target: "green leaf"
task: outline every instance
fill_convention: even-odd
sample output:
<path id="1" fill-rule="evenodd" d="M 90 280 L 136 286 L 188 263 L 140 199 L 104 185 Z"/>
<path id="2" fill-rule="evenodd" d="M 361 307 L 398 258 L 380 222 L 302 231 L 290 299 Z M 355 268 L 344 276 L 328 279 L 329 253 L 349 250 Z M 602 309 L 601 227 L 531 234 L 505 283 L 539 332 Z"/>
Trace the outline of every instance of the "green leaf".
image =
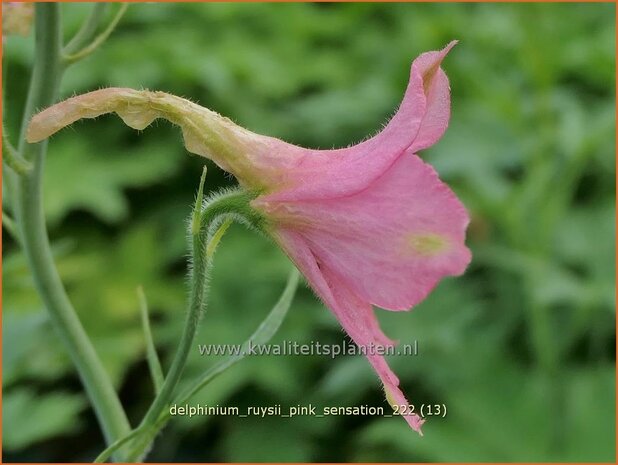
<path id="1" fill-rule="evenodd" d="M 154 341 L 152 335 L 149 318 L 147 300 L 142 286 L 139 286 L 137 289 L 142 327 L 146 348 L 146 356 L 152 380 L 155 393 L 158 394 L 163 386 L 164 377 Z"/>

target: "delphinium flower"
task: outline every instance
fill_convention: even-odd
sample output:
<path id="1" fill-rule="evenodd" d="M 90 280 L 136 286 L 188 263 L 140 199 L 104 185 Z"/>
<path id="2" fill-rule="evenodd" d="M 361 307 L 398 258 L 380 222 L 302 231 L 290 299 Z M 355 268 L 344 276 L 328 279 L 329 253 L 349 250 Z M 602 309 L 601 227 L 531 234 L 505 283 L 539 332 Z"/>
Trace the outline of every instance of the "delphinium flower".
<path id="1" fill-rule="evenodd" d="M 412 64 L 408 87 L 398 111 L 380 133 L 356 145 L 344 149 L 326 150 L 307 149 L 248 131 L 216 113 L 189 101 L 166 93 L 117 88 L 103 89 L 68 99 L 47 109 L 33 118 L 28 133 L 29 142 L 40 141 L 79 119 L 115 112 L 131 127 L 141 131 L 157 118 L 164 118 L 181 127 L 187 151 L 209 158 L 236 177 L 240 185 L 253 194 L 252 207 L 263 219 L 263 228 L 285 252 L 304 275 L 315 292 L 333 313 L 352 340 L 365 348 L 367 358 L 379 376 L 391 405 L 407 406 L 408 402 L 399 386 L 399 380 L 375 347 L 393 345 L 392 341 L 381 331 L 373 306 L 395 311 L 407 310 L 422 301 L 443 277 L 462 274 L 472 257 L 464 242 L 469 218 L 463 205 L 430 165 L 424 162 L 416 153 L 437 143 L 446 130 L 450 115 L 450 87 L 440 63 L 453 46 L 453 41 L 444 50 L 423 53 Z M 420 432 L 423 420 L 415 414 L 403 416 L 412 428 Z"/>

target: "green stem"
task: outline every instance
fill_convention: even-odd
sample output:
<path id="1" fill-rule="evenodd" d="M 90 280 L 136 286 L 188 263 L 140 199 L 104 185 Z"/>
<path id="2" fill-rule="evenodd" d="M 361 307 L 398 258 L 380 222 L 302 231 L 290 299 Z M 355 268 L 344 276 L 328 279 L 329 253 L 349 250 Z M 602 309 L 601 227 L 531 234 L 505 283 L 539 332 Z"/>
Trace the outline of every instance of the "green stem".
<path id="1" fill-rule="evenodd" d="M 179 405 L 188 403 L 191 398 L 222 373 L 245 358 L 249 351 L 251 345 L 258 345 L 267 343 L 278 330 L 291 305 L 299 280 L 299 272 L 294 268 L 289 277 L 286 287 L 279 300 L 259 327 L 243 345 L 240 355 L 232 356 L 223 360 L 208 370 L 195 382 L 177 398 L 172 402 Z M 144 436 L 140 438 L 137 449 L 141 447 L 147 448 L 152 440 L 171 418 L 169 410 L 162 412 L 155 424 L 140 431 Z"/>
<path id="2" fill-rule="evenodd" d="M 24 139 L 25 129 L 30 118 L 35 110 L 47 107 L 56 101 L 62 72 L 60 57 L 61 47 L 60 5 L 56 3 L 37 3 L 35 15 L 35 59 L 22 128 L 19 151 L 25 159 L 32 163 L 33 169 L 17 179 L 12 179 L 16 186 L 15 212 L 26 254 L 37 290 L 50 314 L 52 321 L 76 366 L 99 421 L 108 445 L 128 434 L 131 428 L 110 380 L 69 300 L 54 263 L 47 233 L 42 201 L 42 182 L 47 143 L 27 144 Z"/>
<path id="3" fill-rule="evenodd" d="M 190 283 L 191 288 L 190 295 L 189 308 L 182 336 L 176 353 L 161 390 L 151 405 L 138 428 L 144 431 L 148 431 L 152 429 L 172 400 L 173 395 L 185 366 L 198 328 L 199 321 L 205 309 L 207 300 L 208 274 L 212 258 L 208 255 L 208 240 L 222 217 L 241 215 L 249 221 L 253 218 L 246 218 L 249 210 L 248 202 L 250 195 L 243 191 L 236 191 L 222 195 L 214 199 L 202 210 L 201 205 L 201 196 L 202 188 L 200 188 L 190 228 L 191 236 L 192 267 Z M 138 441 L 127 460 L 136 461 L 142 458 L 150 446 L 153 437 L 147 435 L 145 439 Z"/>
<path id="4" fill-rule="evenodd" d="M 299 280 L 299 272 L 294 268 L 290 274 L 284 291 L 275 305 L 257 329 L 243 345 L 241 354 L 228 357 L 209 369 L 188 388 L 181 393 L 172 403 L 179 404 L 185 404 L 198 392 L 205 387 L 220 374 L 246 357 L 252 344 L 257 345 L 264 344 L 270 340 L 278 330 L 291 305 Z M 164 410 L 154 425 L 141 425 L 124 438 L 111 445 L 96 458 L 95 463 L 106 461 L 112 453 L 133 439 L 138 439 L 137 446 L 133 446 L 133 450 L 143 450 L 140 448 L 147 448 L 149 444 L 171 418 L 169 410 Z M 210 238 L 206 256 L 210 257 L 208 252 L 210 244 L 217 239 L 217 235 L 222 230 L 221 225 L 216 233 Z M 230 225 L 227 219 L 222 225 Z"/>
<path id="5" fill-rule="evenodd" d="M 104 43 L 114 30 L 122 18 L 128 8 L 128 3 L 122 3 L 119 10 L 110 23 L 103 32 L 93 39 L 93 41 L 77 52 L 70 54 L 65 54 L 63 59 L 66 65 L 77 62 L 94 52 L 98 47 Z"/>
<path id="6" fill-rule="evenodd" d="M 30 163 L 23 159 L 17 150 L 13 146 L 8 139 L 8 135 L 3 122 L 2 127 L 2 149 L 3 161 L 18 174 L 22 175 L 28 172 L 32 167 Z"/>
<path id="7" fill-rule="evenodd" d="M 145 294 L 142 286 L 139 286 L 137 290 L 141 318 L 142 328 L 145 340 L 147 361 L 152 380 L 155 393 L 159 393 L 163 384 L 164 377 L 163 373 L 154 342 L 150 326 L 148 311 L 148 306 Z"/>
<path id="8" fill-rule="evenodd" d="M 123 438 L 117 440 L 108 447 L 96 457 L 93 463 L 103 463 L 107 461 L 115 452 L 119 450 L 125 445 L 129 442 L 143 433 L 143 432 L 140 428 L 136 428 Z"/>
<path id="9" fill-rule="evenodd" d="M 105 15 L 105 10 L 110 6 L 109 3 L 103 2 L 94 4 L 89 15 L 75 35 L 63 49 L 63 53 L 67 55 L 73 54 L 82 49 L 95 38 L 102 19 Z"/>

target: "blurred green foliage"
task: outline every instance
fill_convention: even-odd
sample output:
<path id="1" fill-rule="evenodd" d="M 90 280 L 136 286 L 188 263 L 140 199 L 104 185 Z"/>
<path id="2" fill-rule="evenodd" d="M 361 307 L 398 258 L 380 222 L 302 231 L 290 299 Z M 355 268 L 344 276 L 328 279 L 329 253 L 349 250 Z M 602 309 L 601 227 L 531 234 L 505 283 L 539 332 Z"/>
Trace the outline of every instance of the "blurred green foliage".
<path id="1" fill-rule="evenodd" d="M 442 141 L 422 154 L 461 197 L 473 216 L 468 242 L 475 258 L 464 277 L 446 280 L 410 314 L 379 312 L 386 333 L 403 343 L 419 340 L 420 356 L 390 359 L 413 403 L 445 403 L 448 417 L 428 421 L 421 439 L 399 418 L 363 417 L 241 419 L 229 417 L 174 419 L 159 438 L 149 459 L 168 461 L 614 461 L 615 447 L 615 74 L 615 4 L 547 4 L 133 4 L 117 31 L 97 53 L 70 69 L 63 83 L 62 97 L 106 86 L 151 88 L 189 97 L 255 131 L 311 147 L 345 146 L 376 132 L 397 106 L 406 86 L 411 60 L 423 51 L 439 49 L 454 37 L 461 41 L 444 63 L 453 91 L 452 123 Z M 165 364 L 176 346 L 185 312 L 185 224 L 204 161 L 183 152 L 179 132 L 164 122 L 137 134 L 113 117 L 79 123 L 51 139 L 46 169 L 45 202 L 60 271 L 82 319 L 135 424 L 152 398 L 135 288 L 143 284 L 154 316 L 153 331 Z M 5 235 L 3 262 L 3 445 L 5 461 L 89 461 L 102 449 L 102 438 L 70 361 L 50 326 L 19 248 Z M 371 366 L 362 357 L 252 357 L 225 373 L 195 400 L 212 405 L 386 405 Z M 198 338 L 200 343 L 240 343 L 254 330 L 282 290 L 290 263 L 269 241 L 234 225 L 224 239 L 214 267 L 210 308 Z M 344 337 L 335 320 L 306 289 L 300 293 L 275 340 L 340 342 Z M 5 114 L 14 141 L 32 59 L 32 38 L 9 38 L 4 41 Z M 79 28 L 91 5 L 64 4 L 66 38 Z M 213 165 L 206 184 L 214 190 L 234 182 Z M 201 373 L 215 361 L 199 357 L 196 350 L 186 375 Z"/>

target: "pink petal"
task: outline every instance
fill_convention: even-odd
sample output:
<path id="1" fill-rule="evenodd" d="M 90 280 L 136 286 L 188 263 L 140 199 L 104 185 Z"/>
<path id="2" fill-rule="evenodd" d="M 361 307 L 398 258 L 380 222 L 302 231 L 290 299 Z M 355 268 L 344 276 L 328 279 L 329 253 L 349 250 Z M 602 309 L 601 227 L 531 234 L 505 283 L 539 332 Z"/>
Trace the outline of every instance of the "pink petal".
<path id="1" fill-rule="evenodd" d="M 297 164 L 284 181 L 282 188 L 272 195 L 271 200 L 300 200 L 323 199 L 357 192 L 368 185 L 385 171 L 403 152 L 412 147 L 414 151 L 427 147 L 439 139 L 447 128 L 450 112 L 450 91 L 447 77 L 440 67 L 442 60 L 457 42 L 453 41 L 440 52 L 428 52 L 419 56 L 412 64 L 409 84 L 402 102 L 397 112 L 383 130 L 375 136 L 361 143 L 348 148 L 333 150 L 314 150 L 299 159 Z"/>
<path id="2" fill-rule="evenodd" d="M 274 235 L 279 244 L 305 276 L 316 293 L 333 312 L 347 333 L 357 345 L 368 347 L 372 344 L 380 345 L 380 339 L 385 337 L 379 327 L 371 306 L 360 299 L 339 279 L 327 268 L 320 264 L 300 234 L 293 231 L 279 229 Z M 382 381 L 389 401 L 401 406 L 410 405 L 399 387 L 399 380 L 390 368 L 383 357 L 369 352 L 367 358 Z M 415 431 L 421 433 L 420 428 L 424 421 L 416 415 L 408 415 L 403 417 Z"/>
<path id="3" fill-rule="evenodd" d="M 428 103 L 426 112 L 416 137 L 409 150 L 415 153 L 429 147 L 437 142 L 446 131 L 450 117 L 450 88 L 447 76 L 443 70 L 439 68 L 431 82 L 427 92 Z"/>
<path id="4" fill-rule="evenodd" d="M 356 194 L 336 199 L 289 202 L 272 202 L 268 197 L 254 201 L 254 206 L 261 210 L 277 224 L 297 230 L 322 266 L 326 266 L 344 280 L 363 301 L 391 310 L 405 310 L 421 301 L 444 276 L 462 274 L 472 257 L 464 242 L 466 229 L 469 219 L 465 208 L 448 187 L 440 181 L 434 169 L 413 153 L 406 153 L 366 189 Z"/>

